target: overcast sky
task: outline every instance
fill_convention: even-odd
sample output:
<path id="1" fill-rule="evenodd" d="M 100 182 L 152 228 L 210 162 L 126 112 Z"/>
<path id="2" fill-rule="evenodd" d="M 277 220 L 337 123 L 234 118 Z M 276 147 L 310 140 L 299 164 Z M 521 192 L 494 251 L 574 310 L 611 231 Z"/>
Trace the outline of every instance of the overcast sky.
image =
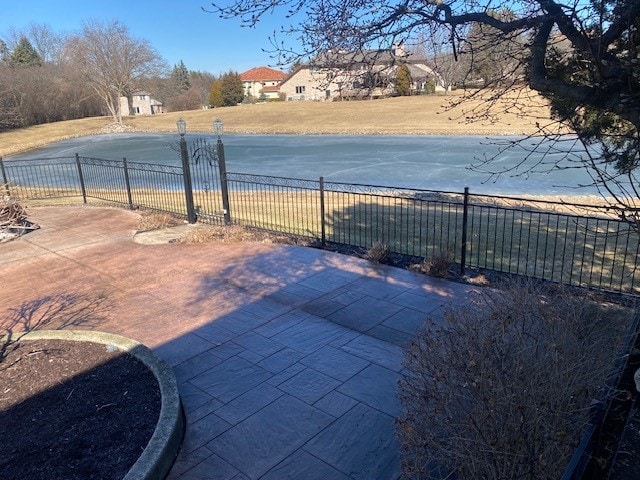
<path id="1" fill-rule="evenodd" d="M 261 49 L 269 47 L 269 35 L 280 27 L 283 18 L 270 17 L 263 20 L 257 29 L 242 28 L 238 20 L 221 20 L 215 14 L 203 12 L 201 8 L 211 6 L 208 0 L 53 0 L 0 0 L 0 38 L 4 37 L 10 28 L 22 29 L 31 22 L 49 24 L 54 31 L 71 33 L 80 30 L 82 21 L 90 19 L 110 20 L 117 19 L 128 26 L 132 36 L 148 40 L 171 67 L 182 59 L 189 70 L 206 70 L 216 75 L 231 69 L 240 72 L 259 66 L 275 66 L 276 61 Z"/>

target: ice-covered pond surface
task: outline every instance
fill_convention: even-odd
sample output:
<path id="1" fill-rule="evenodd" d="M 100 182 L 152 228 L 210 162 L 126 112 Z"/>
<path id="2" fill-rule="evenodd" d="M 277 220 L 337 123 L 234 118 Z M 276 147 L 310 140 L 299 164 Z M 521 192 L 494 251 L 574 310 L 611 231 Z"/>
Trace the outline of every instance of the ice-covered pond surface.
<path id="1" fill-rule="evenodd" d="M 497 181 L 489 180 L 487 174 L 468 169 L 470 165 L 479 163 L 482 158 L 497 156 L 491 169 L 497 170 L 521 161 L 527 153 L 524 149 L 518 148 L 503 151 L 504 144 L 516 137 L 494 139 L 477 136 L 450 136 L 290 135 L 223 135 L 228 171 L 233 172 L 311 179 L 317 179 L 322 176 L 329 181 L 453 191 L 460 191 L 467 185 L 474 193 L 565 195 L 583 195 L 597 193 L 589 188 L 574 189 L 576 185 L 590 183 L 586 173 L 576 170 L 537 173 L 524 176 L 503 175 Z M 131 162 L 180 165 L 178 153 L 171 146 L 176 145 L 179 138 L 177 134 L 115 134 L 84 137 L 62 141 L 24 154 L 11 156 L 4 160 L 80 155 L 108 159 L 121 159 L 125 157 Z M 213 144 L 215 138 L 211 135 L 186 134 L 187 141 L 207 136 Z M 546 157 L 546 162 L 552 162 L 565 156 L 561 151 Z M 524 140 L 524 145 L 532 145 L 534 140 Z"/>

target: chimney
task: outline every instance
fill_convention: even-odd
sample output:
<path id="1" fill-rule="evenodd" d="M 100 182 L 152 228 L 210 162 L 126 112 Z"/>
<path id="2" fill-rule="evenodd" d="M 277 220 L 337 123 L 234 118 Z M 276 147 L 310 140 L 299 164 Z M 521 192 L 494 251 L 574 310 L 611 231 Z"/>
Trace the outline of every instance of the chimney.
<path id="1" fill-rule="evenodd" d="M 394 44 L 393 47 L 393 52 L 395 57 L 404 57 L 408 56 L 408 52 L 405 50 L 403 41 Z"/>

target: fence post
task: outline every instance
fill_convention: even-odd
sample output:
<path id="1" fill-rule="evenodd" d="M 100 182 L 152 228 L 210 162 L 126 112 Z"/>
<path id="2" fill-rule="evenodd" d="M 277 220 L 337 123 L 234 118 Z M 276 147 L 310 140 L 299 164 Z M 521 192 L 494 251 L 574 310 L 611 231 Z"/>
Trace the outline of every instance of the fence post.
<path id="1" fill-rule="evenodd" d="M 460 270 L 461 276 L 465 274 L 467 244 L 468 215 L 469 199 L 469 187 L 465 187 L 464 191 L 463 208 L 462 240 L 461 241 L 461 259 L 460 263 L 461 265 Z"/>
<path id="2" fill-rule="evenodd" d="M 195 210 L 191 177 L 186 141 L 181 134 L 180 143 L 180 147 L 183 176 L 187 214 L 188 223 L 193 225 L 197 221 Z"/>
<path id="3" fill-rule="evenodd" d="M 129 206 L 130 210 L 134 209 L 132 198 L 132 194 L 130 184 L 130 180 L 127 161 L 126 157 L 123 157 L 123 163 L 125 183 L 128 201 Z"/>
<path id="4" fill-rule="evenodd" d="M 4 164 L 2 157 L 0 157 L 0 172 L 1 170 L 3 184 L 5 189 L 6 195 L 10 195 L 10 191 L 9 184 Z"/>
<path id="5" fill-rule="evenodd" d="M 326 245 L 326 238 L 325 215 L 325 209 L 324 186 L 324 177 L 321 176 L 319 180 L 320 198 L 320 209 L 321 231 L 321 243 L 324 248 Z"/>
<path id="6" fill-rule="evenodd" d="M 75 156 L 78 173 L 80 182 L 81 190 L 83 198 L 83 203 L 87 204 L 87 197 L 85 184 L 81 165 L 80 158 L 78 153 L 76 153 Z"/>
<path id="7" fill-rule="evenodd" d="M 218 163 L 221 182 L 221 188 L 224 220 L 226 225 L 231 225 L 230 207 L 228 185 L 225 156 L 224 150 L 224 146 L 220 137 L 218 137 L 217 144 Z"/>

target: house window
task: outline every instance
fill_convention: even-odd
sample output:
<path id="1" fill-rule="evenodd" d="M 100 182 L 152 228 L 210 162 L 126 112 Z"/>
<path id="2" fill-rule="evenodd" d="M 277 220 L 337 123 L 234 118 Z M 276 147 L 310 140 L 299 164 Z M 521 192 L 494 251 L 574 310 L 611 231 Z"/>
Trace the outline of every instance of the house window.
<path id="1" fill-rule="evenodd" d="M 305 93 L 306 86 L 296 86 L 295 89 L 296 94 L 301 94 Z"/>
<path id="2" fill-rule="evenodd" d="M 134 107 L 134 112 L 135 114 L 139 114 L 141 113 L 140 111 L 140 107 Z"/>
<path id="3" fill-rule="evenodd" d="M 139 98 L 139 100 L 145 100 L 146 96 L 144 95 L 140 95 Z"/>

